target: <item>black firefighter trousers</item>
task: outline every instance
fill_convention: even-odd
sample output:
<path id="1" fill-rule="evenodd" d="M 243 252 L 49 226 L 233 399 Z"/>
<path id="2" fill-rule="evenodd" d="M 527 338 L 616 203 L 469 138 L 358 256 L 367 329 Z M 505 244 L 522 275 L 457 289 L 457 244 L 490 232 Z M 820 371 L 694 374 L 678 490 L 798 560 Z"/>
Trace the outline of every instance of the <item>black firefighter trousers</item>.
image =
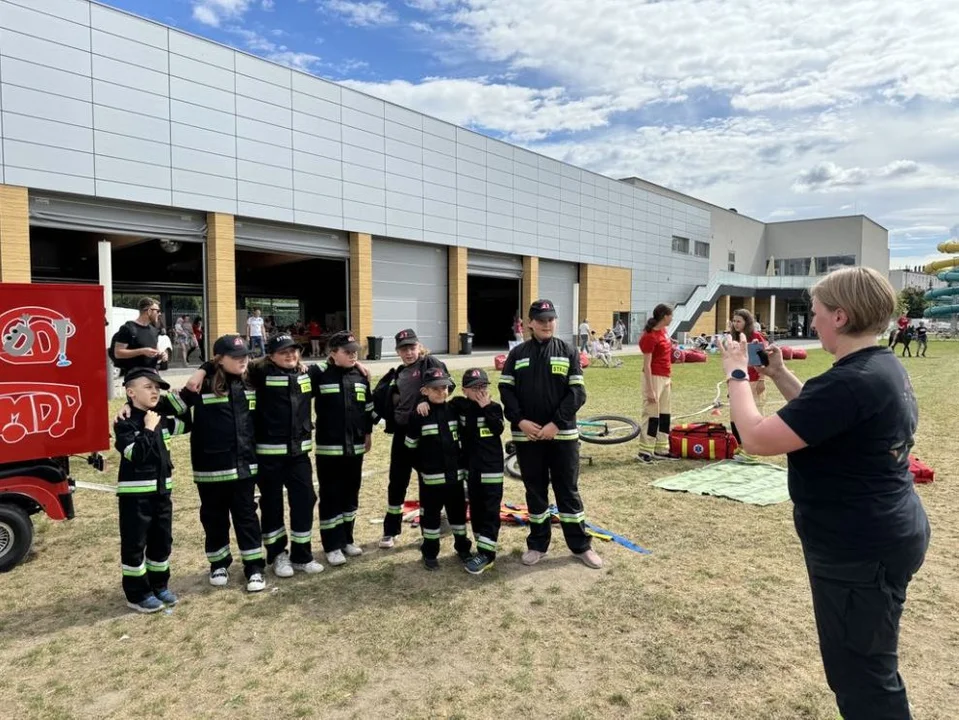
<path id="1" fill-rule="evenodd" d="M 463 478 L 458 472 L 454 477 L 429 482 L 421 475 L 419 479 L 419 489 L 421 508 L 420 522 L 423 541 L 421 547 L 421 552 L 424 558 L 431 559 L 437 558 L 440 546 L 441 515 L 444 508 L 454 537 L 454 549 L 461 557 L 469 554 L 472 544 L 467 536 L 466 523 L 466 497 Z"/>
<path id="2" fill-rule="evenodd" d="M 172 547 L 172 495 L 152 492 L 141 494 L 122 494 L 118 496 L 121 552 L 122 586 L 128 602 L 138 603 L 155 592 L 166 588 L 170 577 L 169 560 Z"/>
<path id="3" fill-rule="evenodd" d="M 403 509 L 413 467 L 414 452 L 405 445 L 406 434 L 405 427 L 397 427 L 392 437 L 387 495 L 387 511 L 383 524 L 383 536 L 399 536 L 402 531 Z"/>
<path id="4" fill-rule="evenodd" d="M 501 522 L 500 515 L 503 493 L 503 471 L 495 472 L 482 472 L 478 470 L 470 470 L 468 477 L 468 494 L 470 521 L 478 552 L 492 559 L 496 556 L 498 538 Z"/>
<path id="5" fill-rule="evenodd" d="M 354 543 L 354 530 L 358 507 L 358 502 L 361 485 L 364 454 L 351 456 L 342 455 L 334 456 L 316 455 L 317 474 L 319 482 L 319 511 L 320 533 L 323 548 L 326 553 L 344 549 L 346 545 Z"/>
<path id="6" fill-rule="evenodd" d="M 232 520 L 244 568 L 244 573 L 248 580 L 253 573 L 262 573 L 265 567 L 260 524 L 256 511 L 254 496 L 254 477 L 237 480 L 205 482 L 196 483 L 200 499 L 200 519 L 205 531 L 205 551 L 212 570 L 229 567 L 232 563 L 229 537 L 230 525 Z"/>
<path id="7" fill-rule="evenodd" d="M 309 563 L 313 558 L 311 546 L 313 509 L 316 502 L 316 494 L 313 487 L 313 473 L 309 454 L 293 456 L 279 456 L 259 455 L 257 483 L 260 490 L 259 503 L 263 541 L 266 551 L 266 564 L 272 564 L 276 557 L 286 550 L 289 539 L 291 545 L 290 562 L 300 564 Z M 283 490 L 286 486 L 290 513 L 290 532 L 288 536 L 284 520 Z"/>
<path id="8" fill-rule="evenodd" d="M 561 525 L 567 546 L 574 553 L 586 552 L 591 546 L 591 539 L 585 529 L 585 515 L 578 489 L 579 461 L 579 442 L 574 440 L 528 441 L 516 441 L 517 457 L 526 491 L 526 498 L 530 519 L 530 531 L 527 541 L 528 549 L 546 553 L 550 544 L 551 536 L 551 517 L 549 509 L 549 488 L 552 484 Z"/>
<path id="9" fill-rule="evenodd" d="M 929 540 L 928 523 L 925 533 L 911 541 L 904 543 L 878 560 L 841 562 L 814 553 L 804 548 L 822 657 L 827 680 L 844 720 L 907 720 L 911 717 L 904 682 L 898 671 L 898 643 L 900 619 L 908 585 L 913 575 L 922 565 Z"/>

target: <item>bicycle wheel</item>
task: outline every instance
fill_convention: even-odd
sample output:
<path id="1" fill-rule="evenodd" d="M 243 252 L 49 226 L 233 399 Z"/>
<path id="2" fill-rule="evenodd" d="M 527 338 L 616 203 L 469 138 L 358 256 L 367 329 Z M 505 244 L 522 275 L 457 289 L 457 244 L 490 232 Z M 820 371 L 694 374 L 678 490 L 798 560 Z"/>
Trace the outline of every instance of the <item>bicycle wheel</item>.
<path id="1" fill-rule="evenodd" d="M 637 422 L 627 417 L 610 415 L 603 415 L 590 417 L 576 422 L 580 433 L 580 439 L 584 442 L 598 444 L 616 444 L 628 442 L 636 438 L 640 433 L 640 428 Z"/>
<path id="2" fill-rule="evenodd" d="M 505 460 L 505 469 L 507 474 L 512 477 L 518 479 L 522 479 L 520 468 L 517 455 L 514 453 L 507 456 Z"/>

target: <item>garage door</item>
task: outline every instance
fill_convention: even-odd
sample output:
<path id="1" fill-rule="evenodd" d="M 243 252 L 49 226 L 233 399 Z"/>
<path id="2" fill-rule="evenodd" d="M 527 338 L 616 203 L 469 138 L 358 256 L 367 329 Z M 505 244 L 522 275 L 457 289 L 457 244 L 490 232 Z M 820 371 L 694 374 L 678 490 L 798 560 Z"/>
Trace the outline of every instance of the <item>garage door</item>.
<path id="1" fill-rule="evenodd" d="M 32 191 L 29 195 L 30 225 L 84 232 L 186 241 L 202 242 L 206 232 L 206 216 L 202 213 L 127 202 Z"/>
<path id="2" fill-rule="evenodd" d="M 448 348 L 448 252 L 446 247 L 373 238 L 372 247 L 373 305 L 373 334 L 384 337 L 383 354 L 395 354 L 393 338 L 399 330 L 409 327 L 415 330 L 423 343 L 434 353 L 446 353 Z"/>
<path id="3" fill-rule="evenodd" d="M 518 256 L 469 250 L 468 255 L 468 274 L 483 276 L 516 279 L 523 279 L 523 269 L 522 258 Z"/>
<path id="4" fill-rule="evenodd" d="M 349 242 L 347 233 L 304 226 L 278 223 L 267 223 L 238 218 L 235 223 L 235 243 L 239 248 L 268 252 L 278 252 L 299 254 L 317 257 L 340 258 L 349 259 Z"/>
<path id="5" fill-rule="evenodd" d="M 574 325 L 578 322 L 575 293 L 575 286 L 578 282 L 578 265 L 574 263 L 561 262 L 541 259 L 539 263 L 539 296 L 553 301 L 557 309 L 558 318 L 557 323 L 557 332 L 565 339 L 569 340 L 574 332 Z"/>

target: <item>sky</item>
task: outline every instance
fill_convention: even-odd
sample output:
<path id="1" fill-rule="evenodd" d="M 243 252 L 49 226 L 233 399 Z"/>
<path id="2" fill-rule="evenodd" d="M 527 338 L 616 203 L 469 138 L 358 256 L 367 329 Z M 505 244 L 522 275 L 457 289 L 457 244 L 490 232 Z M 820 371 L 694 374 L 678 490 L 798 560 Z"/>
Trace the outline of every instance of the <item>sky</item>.
<path id="1" fill-rule="evenodd" d="M 110 4 L 565 161 L 616 178 L 637 176 L 765 221 L 866 214 L 889 230 L 891 267 L 913 266 L 937 257 L 936 244 L 959 235 L 959 4 L 956 0 L 478 0 L 106 0 Z"/>

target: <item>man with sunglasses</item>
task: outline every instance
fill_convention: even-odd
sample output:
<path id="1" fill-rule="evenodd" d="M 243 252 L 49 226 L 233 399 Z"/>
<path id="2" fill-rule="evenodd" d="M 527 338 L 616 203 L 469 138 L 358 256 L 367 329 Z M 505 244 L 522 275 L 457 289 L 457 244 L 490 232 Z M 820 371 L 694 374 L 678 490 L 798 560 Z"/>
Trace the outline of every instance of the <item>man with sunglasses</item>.
<path id="1" fill-rule="evenodd" d="M 119 329 L 114 337 L 114 355 L 116 359 L 116 365 L 124 376 L 133 368 L 144 367 L 155 369 L 159 362 L 168 360 L 167 354 L 157 349 L 158 342 L 160 309 L 159 303 L 156 299 L 145 297 L 138 302 L 139 316 L 134 320 L 124 323 Z"/>

